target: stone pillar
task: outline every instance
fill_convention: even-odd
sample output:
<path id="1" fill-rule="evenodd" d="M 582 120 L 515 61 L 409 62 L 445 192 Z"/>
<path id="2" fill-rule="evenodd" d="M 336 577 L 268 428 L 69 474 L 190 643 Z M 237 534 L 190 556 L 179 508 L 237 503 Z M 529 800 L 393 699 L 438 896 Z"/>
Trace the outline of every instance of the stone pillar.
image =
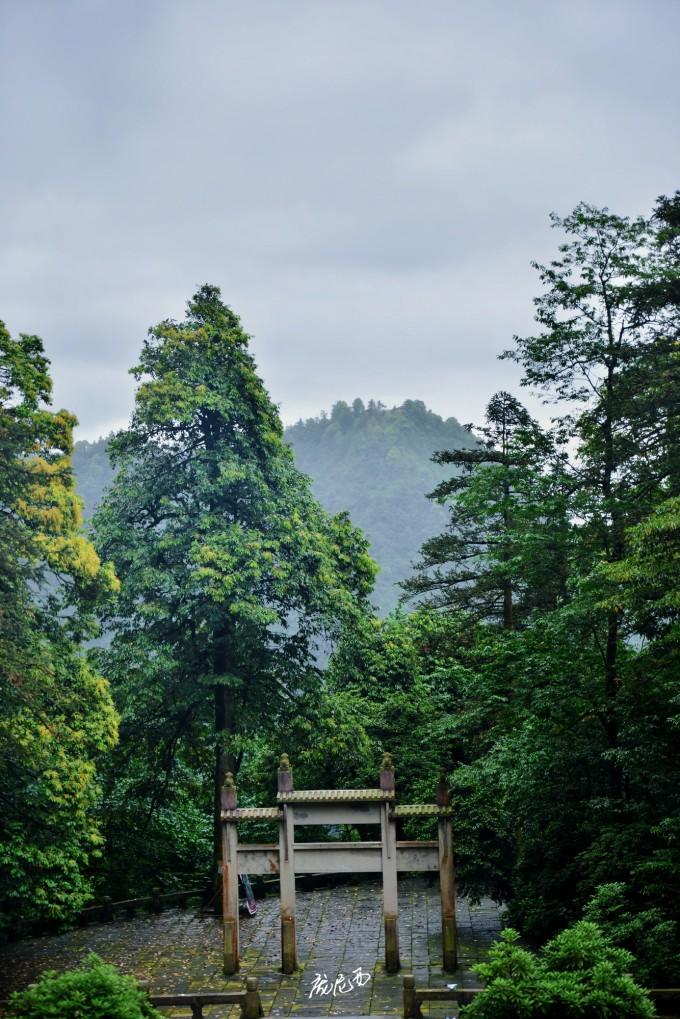
<path id="1" fill-rule="evenodd" d="M 244 1019 L 259 1019 L 263 1014 L 258 988 L 257 978 L 251 976 L 247 978 L 245 1000 L 242 1012 Z"/>
<path id="2" fill-rule="evenodd" d="M 443 810 L 438 819 L 438 837 L 442 934 L 443 960 L 443 970 L 452 973 L 457 967 L 456 895 L 452 827 L 450 811 L 450 797 L 443 772 L 437 788 L 437 804 Z"/>
<path id="3" fill-rule="evenodd" d="M 383 882 L 383 907 L 385 950 L 385 965 L 387 973 L 395 973 L 400 969 L 399 948 L 396 825 L 392 804 L 386 799 L 381 805 L 382 878 Z M 382 760 L 380 776 L 380 789 L 384 792 L 395 791 L 394 768 L 390 755 L 385 753 Z"/>
<path id="4" fill-rule="evenodd" d="M 223 970 L 226 975 L 234 974 L 239 968 L 239 916 L 238 893 L 238 842 L 236 816 L 237 802 L 237 792 L 232 773 L 228 771 L 221 792 L 222 828 L 222 890 L 223 942 Z"/>
<path id="5" fill-rule="evenodd" d="M 404 1019 L 422 1019 L 422 1014 L 419 1008 L 416 994 L 415 983 L 415 979 L 414 974 L 410 973 L 403 976 L 403 1013 Z"/>
<path id="6" fill-rule="evenodd" d="M 284 802 L 279 831 L 279 862 L 282 971 L 288 975 L 296 970 L 295 891 L 294 828 L 294 807 Z M 288 756 L 283 753 L 278 772 L 278 792 L 284 794 L 293 791 L 293 777 Z"/>

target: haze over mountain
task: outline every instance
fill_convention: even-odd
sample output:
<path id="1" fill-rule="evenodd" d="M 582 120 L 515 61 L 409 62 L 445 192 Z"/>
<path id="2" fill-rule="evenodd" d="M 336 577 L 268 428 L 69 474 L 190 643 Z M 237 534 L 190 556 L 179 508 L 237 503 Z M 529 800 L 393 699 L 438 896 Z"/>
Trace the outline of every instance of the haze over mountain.
<path id="1" fill-rule="evenodd" d="M 397 583 L 406 577 L 423 541 L 443 528 L 447 510 L 424 497 L 451 470 L 432 463 L 430 458 L 436 450 L 458 448 L 473 445 L 471 434 L 453 417 L 445 419 L 428 409 L 422 401 L 410 400 L 390 409 L 375 401 L 364 403 L 358 399 L 350 405 L 342 401 L 336 403 L 329 414 L 301 421 L 286 429 L 286 439 L 293 447 L 299 468 L 311 477 L 314 492 L 326 509 L 334 513 L 345 509 L 370 539 L 372 553 L 380 567 L 373 599 L 383 614 L 395 608 L 400 594 Z M 80 494 L 84 498 L 86 515 L 91 516 L 113 474 L 106 451 L 106 438 L 91 442 L 77 442 L 73 462 Z"/>
<path id="2" fill-rule="evenodd" d="M 372 553 L 380 567 L 375 590 L 375 600 L 381 611 L 386 612 L 395 607 L 400 594 L 396 584 L 406 577 L 423 541 L 443 528 L 447 510 L 424 497 L 451 470 L 431 463 L 430 457 L 437 450 L 472 445 L 471 436 L 455 418 L 444 419 L 428 409 L 422 401 L 409 400 L 391 410 L 371 400 L 366 407 L 360 399 L 350 406 L 341 401 L 335 404 L 330 415 L 307 419 L 286 429 L 286 437 L 294 449 L 299 467 L 312 478 L 314 492 L 327 510 L 335 512 L 345 509 L 370 538 Z"/>

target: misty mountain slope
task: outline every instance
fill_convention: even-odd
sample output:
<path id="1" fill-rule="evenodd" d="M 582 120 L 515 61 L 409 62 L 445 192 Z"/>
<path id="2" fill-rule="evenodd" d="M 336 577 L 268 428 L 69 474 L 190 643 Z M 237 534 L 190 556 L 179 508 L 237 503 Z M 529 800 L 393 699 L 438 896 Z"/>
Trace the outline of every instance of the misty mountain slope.
<path id="1" fill-rule="evenodd" d="M 72 458 L 73 469 L 76 477 L 78 492 L 84 502 L 84 510 L 86 519 L 90 519 L 100 501 L 105 489 L 113 478 L 113 472 L 109 459 L 107 449 L 108 438 L 101 438 L 92 442 L 81 440 L 76 442 Z"/>
<path id="2" fill-rule="evenodd" d="M 313 490 L 326 509 L 334 513 L 346 509 L 354 522 L 364 530 L 371 542 L 371 551 L 380 567 L 373 599 L 383 614 L 395 608 L 400 592 L 396 584 L 406 577 L 423 541 L 442 530 L 446 520 L 446 510 L 424 498 L 451 469 L 433 464 L 429 459 L 434 451 L 472 445 L 473 439 L 453 417 L 446 420 L 426 408 L 421 401 L 407 400 L 402 406 L 389 409 L 371 400 L 366 407 L 359 399 L 350 406 L 338 401 L 330 414 L 302 421 L 286 429 L 286 438 L 295 450 L 297 464 L 312 480 Z M 91 517 L 112 474 L 106 451 L 106 438 L 94 442 L 78 441 L 72 458 L 80 494 L 84 498 L 86 517 Z"/>
<path id="3" fill-rule="evenodd" d="M 444 419 L 426 408 L 422 401 L 407 400 L 402 406 L 389 409 L 372 401 L 365 407 L 360 399 L 349 406 L 343 402 L 335 403 L 330 415 L 299 422 L 286 430 L 286 437 L 295 450 L 298 466 L 311 477 L 315 494 L 329 511 L 348 510 L 353 521 L 363 529 L 371 541 L 371 550 L 380 567 L 374 598 L 382 613 L 395 608 L 400 592 L 395 585 L 407 576 L 423 541 L 442 530 L 447 518 L 446 509 L 424 498 L 451 469 L 433 464 L 430 459 L 434 451 L 473 445 L 473 439 L 455 418 Z"/>

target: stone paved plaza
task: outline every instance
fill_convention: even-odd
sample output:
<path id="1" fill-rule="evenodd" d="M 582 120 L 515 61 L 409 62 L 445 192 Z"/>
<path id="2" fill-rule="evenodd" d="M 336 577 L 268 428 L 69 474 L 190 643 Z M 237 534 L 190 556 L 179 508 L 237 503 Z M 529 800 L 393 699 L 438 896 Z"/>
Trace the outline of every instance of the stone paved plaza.
<path id="1" fill-rule="evenodd" d="M 482 957 L 501 927 L 498 908 L 488 900 L 476 906 L 459 899 L 458 916 L 460 970 L 453 976 L 442 972 L 438 883 L 426 877 L 408 877 L 399 880 L 401 974 L 389 976 L 384 972 L 380 882 L 374 880 L 297 892 L 297 920 L 298 972 L 287 977 L 280 973 L 278 897 L 274 892 L 258 902 L 257 916 L 241 919 L 241 972 L 234 981 L 221 975 L 221 926 L 214 916 L 177 911 L 96 925 L 51 937 L 30 939 L 4 947 L 0 955 L 0 998 L 34 980 L 45 968 L 63 969 L 77 963 L 90 951 L 141 979 L 148 980 L 156 993 L 239 988 L 245 976 L 256 975 L 266 1015 L 294 1015 L 402 1013 L 402 973 L 413 970 L 417 986 L 441 987 L 454 980 L 462 986 L 478 986 L 470 967 Z M 238 1009 L 218 1008 L 206 1012 L 206 1016 L 236 1019 Z M 431 1015 L 456 1016 L 455 1004 L 431 1009 Z M 336 994 L 314 993 L 315 982 L 324 990 L 338 981 Z"/>

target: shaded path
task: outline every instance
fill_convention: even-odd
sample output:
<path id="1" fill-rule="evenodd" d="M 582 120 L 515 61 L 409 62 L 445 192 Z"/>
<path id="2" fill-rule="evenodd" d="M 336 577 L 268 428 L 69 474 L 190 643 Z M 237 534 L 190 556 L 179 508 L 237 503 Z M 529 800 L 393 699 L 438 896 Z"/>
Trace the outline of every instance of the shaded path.
<path id="1" fill-rule="evenodd" d="M 0 954 L 0 998 L 36 979 L 42 969 L 68 969 L 92 951 L 140 979 L 147 979 L 156 993 L 222 989 L 240 985 L 247 974 L 257 976 L 266 1015 L 401 1013 L 402 991 L 401 975 L 389 976 L 384 972 L 380 882 L 366 881 L 357 884 L 303 891 L 297 893 L 298 971 L 287 977 L 280 973 L 279 912 L 276 894 L 259 901 L 257 917 L 243 919 L 241 927 L 241 972 L 235 982 L 224 977 L 221 971 L 221 926 L 216 917 L 178 911 L 93 926 L 50 937 L 30 939 L 4 947 Z M 458 915 L 460 971 L 452 976 L 441 971 L 441 946 L 438 884 L 424 877 L 400 878 L 400 947 L 403 973 L 412 969 L 418 985 L 443 986 L 452 980 L 469 987 L 477 983 L 470 970 L 500 930 L 498 907 L 488 900 L 475 907 L 459 899 Z M 342 973 L 350 977 L 358 967 L 372 978 L 347 993 L 310 997 L 317 973 L 333 982 Z M 215 1009 L 208 1014 L 216 1018 L 229 1015 L 229 1008 Z M 438 1014 L 454 1015 L 455 1007 L 438 1008 Z"/>

